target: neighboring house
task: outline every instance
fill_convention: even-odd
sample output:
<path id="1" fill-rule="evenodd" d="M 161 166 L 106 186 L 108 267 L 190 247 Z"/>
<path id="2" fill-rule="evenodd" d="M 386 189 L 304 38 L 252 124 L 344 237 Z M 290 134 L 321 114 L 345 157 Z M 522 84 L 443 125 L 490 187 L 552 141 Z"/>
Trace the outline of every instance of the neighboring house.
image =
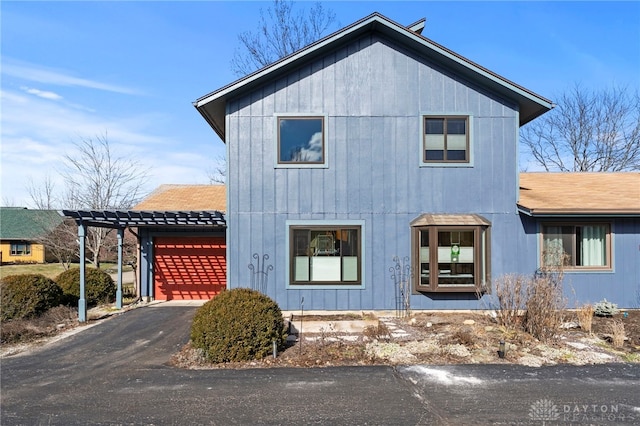
<path id="1" fill-rule="evenodd" d="M 518 162 L 518 128 L 553 108 L 551 102 L 420 35 L 424 21 L 405 27 L 375 13 L 275 63 L 200 98 L 193 104 L 227 146 L 227 287 L 248 287 L 254 276 L 251 264 L 258 257 L 271 267 L 264 291 L 285 310 L 385 310 L 397 308 L 399 290 L 392 278 L 397 256 L 412 265 L 410 305 L 412 309 L 475 309 L 487 307 L 477 294 L 491 293 L 491 281 L 509 272 L 532 275 L 541 267 L 543 246 L 563 242 L 562 248 L 577 250 L 575 240 L 591 232 L 596 246 L 604 241 L 605 260 L 573 265 L 569 279 L 577 300 L 595 302 L 605 297 L 623 306 L 631 306 L 640 281 L 638 184 L 636 175 L 615 175 L 629 184 L 613 209 L 589 210 L 598 206 L 594 196 L 568 205 L 569 198 L 561 197 L 559 205 L 544 197 L 548 189 L 560 189 L 562 176 L 526 174 L 519 183 Z M 570 187 L 564 189 L 581 198 L 592 193 Z"/>
<path id="2" fill-rule="evenodd" d="M 194 222 L 190 216 L 194 216 L 194 212 L 208 212 L 214 215 L 226 211 L 226 200 L 225 187 L 221 185 L 162 185 L 140 203 L 134 207 L 134 211 L 145 212 L 150 216 L 159 211 L 166 220 L 153 225 L 138 227 L 136 231 L 140 242 L 140 257 L 139 261 L 141 290 L 140 295 L 144 298 L 151 297 L 156 300 L 191 299 L 210 299 L 226 287 L 226 240 L 224 227 Z"/>
<path id="3" fill-rule="evenodd" d="M 63 222 L 64 218 L 55 210 L 43 210 L 14 207 L 0 207 L 0 263 L 42 263 L 53 260 L 47 253 L 47 249 L 43 243 L 43 238 Z"/>

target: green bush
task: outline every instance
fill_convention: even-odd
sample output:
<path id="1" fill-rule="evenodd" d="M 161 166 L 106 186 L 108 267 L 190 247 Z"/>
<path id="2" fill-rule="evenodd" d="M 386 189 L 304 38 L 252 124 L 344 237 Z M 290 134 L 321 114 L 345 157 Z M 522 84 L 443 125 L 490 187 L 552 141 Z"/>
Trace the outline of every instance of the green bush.
<path id="1" fill-rule="evenodd" d="M 594 315 L 601 317 L 611 317 L 619 312 L 617 304 L 610 302 L 605 299 L 601 300 L 603 301 L 597 302 L 594 306 Z"/>
<path id="2" fill-rule="evenodd" d="M 195 315 L 191 330 L 191 340 L 194 347 L 202 349 L 204 356 L 208 361 L 216 363 L 261 359 L 271 354 L 274 339 L 279 350 L 283 349 L 286 342 L 286 334 L 282 313 L 279 307 L 273 300 L 259 292 L 244 288 L 236 288 L 221 293 L 198 309 Z"/>
<path id="3" fill-rule="evenodd" d="M 85 273 L 85 298 L 87 306 L 96 306 L 103 303 L 109 303 L 115 301 L 116 291 L 116 286 L 113 280 L 109 274 L 102 270 L 93 268 L 86 268 Z M 63 290 L 66 304 L 71 305 L 77 304 L 80 297 L 80 268 L 73 268 L 61 273 L 55 280 Z"/>
<path id="4" fill-rule="evenodd" d="M 20 319 L 36 317 L 51 308 L 57 306 L 62 302 L 63 292 L 57 283 L 41 274 L 23 274 L 7 276 L 0 281 L 0 318 L 4 321 L 14 319 Z"/>

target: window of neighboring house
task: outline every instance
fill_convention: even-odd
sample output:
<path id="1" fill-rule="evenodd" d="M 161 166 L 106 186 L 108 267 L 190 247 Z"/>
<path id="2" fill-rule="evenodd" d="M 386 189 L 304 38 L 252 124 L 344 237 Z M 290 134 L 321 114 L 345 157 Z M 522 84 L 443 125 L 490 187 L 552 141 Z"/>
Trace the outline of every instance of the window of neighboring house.
<path id="1" fill-rule="evenodd" d="M 11 255 L 16 256 L 22 256 L 31 255 L 31 244 L 29 243 L 11 243 L 10 249 Z"/>
<path id="2" fill-rule="evenodd" d="M 303 165 L 306 167 L 324 167 L 326 164 L 326 141 L 325 116 L 279 116 L 277 119 L 277 165 L 283 167 L 294 167 Z"/>
<path id="3" fill-rule="evenodd" d="M 611 269 L 611 240 L 610 223 L 604 223 L 566 224 L 560 223 L 558 224 L 543 224 L 542 229 L 542 242 L 541 265 L 545 267 L 556 267 L 562 264 L 568 269 Z"/>
<path id="4" fill-rule="evenodd" d="M 425 163 L 470 163 L 469 116 L 423 116 L 423 157 L 422 161 Z"/>
<path id="5" fill-rule="evenodd" d="M 309 226 L 302 225 L 289 227 L 290 285 L 356 285 L 362 282 L 361 271 L 362 259 L 361 236 L 361 226 Z"/>
<path id="6" fill-rule="evenodd" d="M 489 251 L 489 222 L 472 225 L 451 226 L 442 224 L 412 225 L 412 242 L 413 264 L 418 266 L 414 277 L 414 290 L 421 292 L 473 292 L 485 290 L 489 281 L 489 266 L 490 262 Z"/>

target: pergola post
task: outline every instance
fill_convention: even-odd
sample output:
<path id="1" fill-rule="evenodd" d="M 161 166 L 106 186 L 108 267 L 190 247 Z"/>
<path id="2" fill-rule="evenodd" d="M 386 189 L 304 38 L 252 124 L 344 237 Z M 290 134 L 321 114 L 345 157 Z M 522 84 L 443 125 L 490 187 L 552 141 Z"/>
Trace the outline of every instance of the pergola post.
<path id="1" fill-rule="evenodd" d="M 78 225 L 78 236 L 80 256 L 80 291 L 78 305 L 78 318 L 79 322 L 86 322 L 87 318 L 87 310 L 85 294 L 85 285 L 86 281 L 85 266 L 86 261 L 85 256 L 86 225 L 81 222 Z"/>
<path id="2" fill-rule="evenodd" d="M 117 239 L 118 267 L 117 280 L 116 303 L 116 309 L 122 309 L 122 279 L 123 281 L 122 262 L 123 244 L 124 228 L 117 228 Z"/>

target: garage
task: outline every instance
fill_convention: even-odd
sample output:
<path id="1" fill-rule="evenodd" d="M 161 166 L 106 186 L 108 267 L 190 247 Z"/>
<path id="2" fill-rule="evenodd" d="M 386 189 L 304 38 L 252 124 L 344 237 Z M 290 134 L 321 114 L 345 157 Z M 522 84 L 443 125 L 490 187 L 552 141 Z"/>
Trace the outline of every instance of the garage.
<path id="1" fill-rule="evenodd" d="M 154 237 L 154 251 L 153 273 L 154 281 L 154 300 L 209 300 L 226 288 L 226 245 L 224 237 Z"/>
<path id="2" fill-rule="evenodd" d="M 83 248 L 88 228 L 110 228 L 118 231 L 118 264 L 123 265 L 123 236 L 126 229 L 135 236 L 138 242 L 135 255 L 137 266 L 135 281 L 137 295 L 142 301 L 161 300 L 210 300 L 226 288 L 226 232 L 227 226 L 224 214 L 226 206 L 226 193 L 224 185 L 162 185 L 131 210 L 107 210 L 101 211 L 63 210 L 62 214 L 75 220 L 78 227 L 78 240 Z M 81 322 L 86 321 L 86 306 L 79 302 L 79 317 Z M 122 303 L 122 283 L 118 280 L 117 305 Z M 84 264 L 85 250 L 81 249 L 81 264 Z"/>

